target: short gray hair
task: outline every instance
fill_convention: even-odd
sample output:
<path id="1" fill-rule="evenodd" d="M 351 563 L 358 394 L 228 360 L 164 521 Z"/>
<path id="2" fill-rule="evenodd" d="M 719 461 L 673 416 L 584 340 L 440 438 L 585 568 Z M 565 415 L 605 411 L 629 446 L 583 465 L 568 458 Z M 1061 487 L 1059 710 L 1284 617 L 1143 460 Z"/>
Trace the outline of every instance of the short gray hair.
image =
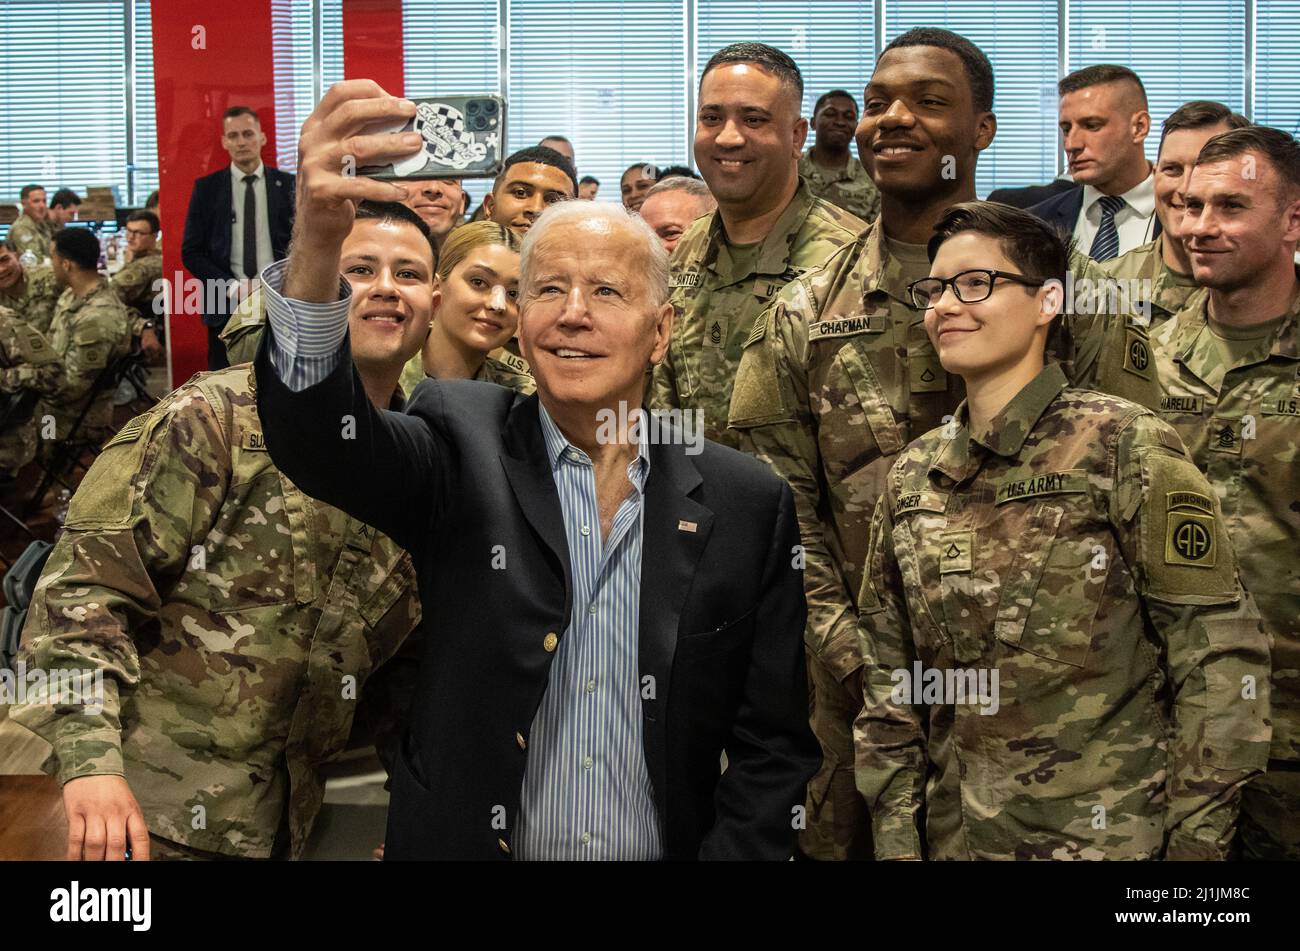
<path id="1" fill-rule="evenodd" d="M 704 200 L 711 206 L 715 206 L 716 202 L 706 183 L 702 180 L 680 176 L 671 176 L 660 181 L 647 192 L 646 199 L 655 195 L 671 191 L 683 191 L 692 196 Z"/>
<path id="2" fill-rule="evenodd" d="M 629 231 L 642 243 L 647 276 L 655 307 L 663 304 L 668 298 L 669 257 L 654 231 L 637 215 L 629 212 L 621 205 L 610 202 L 560 201 L 546 208 L 525 235 L 520 251 L 520 287 L 527 287 L 532 254 L 536 246 L 550 228 L 558 224 L 597 219 Z"/>

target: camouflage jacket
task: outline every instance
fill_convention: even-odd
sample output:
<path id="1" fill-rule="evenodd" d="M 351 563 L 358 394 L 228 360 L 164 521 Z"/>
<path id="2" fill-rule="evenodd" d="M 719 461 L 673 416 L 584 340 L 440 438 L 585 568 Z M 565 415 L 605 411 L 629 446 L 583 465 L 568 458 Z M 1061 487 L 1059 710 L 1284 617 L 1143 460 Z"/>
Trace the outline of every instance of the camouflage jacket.
<path id="1" fill-rule="evenodd" d="M 1192 465 L 1173 430 L 1143 407 L 1091 391 L 1068 388 L 1061 367 L 1049 364 L 980 434 L 968 429 L 964 403 L 955 420 L 913 442 L 895 463 L 873 519 L 862 603 L 868 662 L 864 675 L 864 707 L 855 728 L 858 785 L 871 808 L 877 858 L 1065 859 L 1225 858 L 1234 832 L 1242 786 L 1265 766 L 1269 738 L 1267 640 L 1255 608 L 1240 586 L 1231 543 L 1206 480 Z"/>
<path id="2" fill-rule="evenodd" d="M 139 336 L 143 329 L 144 322 L 154 318 L 155 282 L 161 278 L 163 265 L 161 251 L 155 249 L 129 261 L 111 277 L 110 283 L 119 298 L 127 308 L 130 316 L 133 336 Z"/>
<path id="3" fill-rule="evenodd" d="M 837 171 L 826 169 L 812 160 L 810 148 L 799 160 L 798 172 L 806 182 L 812 194 L 845 210 L 867 223 L 874 221 L 880 214 L 880 194 L 869 174 L 857 158 L 851 155 L 845 168 Z"/>
<path id="4" fill-rule="evenodd" d="M 523 395 L 531 395 L 536 387 L 527 361 L 502 346 L 489 354 L 473 379 L 492 383 L 514 390 Z M 434 378 L 425 373 L 421 354 L 417 353 L 404 367 L 400 380 L 401 387 L 408 395 L 413 395 L 416 387 L 427 378 Z"/>
<path id="5" fill-rule="evenodd" d="M 14 312 L 0 305 L 0 392 L 10 397 L 26 390 L 44 393 L 53 389 L 59 381 L 60 371 L 55 353 L 43 335 L 20 320 Z M 20 418 L 8 421 L 0 434 L 0 472 L 15 473 L 32 460 L 35 454 L 37 428 L 32 413 L 28 412 Z M 7 397 L 0 405 L 8 405 Z"/>
<path id="6" fill-rule="evenodd" d="M 130 350 L 131 336 L 127 312 L 107 281 L 102 281 L 96 289 L 84 297 L 77 297 L 69 287 L 61 296 L 47 336 L 62 369 L 61 378 L 37 412 L 40 417 L 48 413 L 54 417 L 57 439 L 66 439 L 96 381 L 107 366 Z M 109 387 L 97 395 L 83 422 L 79 435 L 93 441 L 105 439 L 111 431 L 114 393 Z"/>
<path id="7" fill-rule="evenodd" d="M 46 224 L 35 220 L 23 212 L 10 227 L 6 237 L 19 249 L 19 254 L 30 251 L 41 261 L 48 257 L 48 251 L 52 233 Z"/>
<path id="8" fill-rule="evenodd" d="M 266 322 L 264 298 L 260 286 L 244 299 L 231 315 L 219 336 L 225 345 L 229 362 L 233 365 L 252 362 L 255 357 Z"/>
<path id="9" fill-rule="evenodd" d="M 1300 759 L 1300 563 L 1295 550 L 1300 533 L 1300 472 L 1297 468 L 1300 434 L 1300 302 L 1296 301 L 1272 340 L 1232 368 L 1221 363 L 1207 324 L 1207 298 L 1198 298 L 1157 331 L 1153 340 L 1163 389 L 1159 414 L 1177 430 L 1195 463 L 1215 489 L 1229 534 L 1237 545 L 1243 582 L 1258 604 L 1272 641 L 1274 735 L 1271 758 L 1294 762 Z"/>
<path id="10" fill-rule="evenodd" d="M 823 267 L 800 277 L 783 289 L 749 334 L 737 374 L 728 419 L 741 448 L 768 463 L 793 489 L 804 548 L 808 648 L 841 680 L 861 665 L 855 594 L 860 586 L 870 517 L 892 461 L 915 435 L 939 424 L 965 396 L 961 379 L 945 373 L 925 332 L 922 313 L 910 305 L 904 264 L 889 254 L 878 223 L 835 253 Z"/>
<path id="11" fill-rule="evenodd" d="M 1123 280 L 1139 281 L 1143 299 L 1150 304 L 1148 332 L 1153 333 L 1171 317 L 1198 298 L 1203 297 L 1206 291 L 1190 276 L 1175 272 L 1163 261 L 1163 242 L 1166 236 L 1162 234 L 1152 241 L 1115 258 L 1096 265 L 1104 275 Z"/>
<path id="12" fill-rule="evenodd" d="M 292 856 L 300 855 L 324 794 L 318 767 L 343 750 L 368 674 L 391 656 L 420 620 L 417 586 L 409 555 L 373 529 L 303 494 L 272 463 L 257 414 L 253 370 L 243 366 L 196 376 L 145 415 L 134 419 L 105 447 L 73 499 L 63 535 L 49 558 L 30 608 L 22 642 L 28 667 L 98 669 L 105 679 L 102 712 L 29 704 L 13 708 L 12 717 L 53 744 L 52 763 L 61 783 L 86 775 L 124 774 L 152 832 L 190 847 L 245 857 L 268 857 L 287 805 Z"/>
<path id="13" fill-rule="evenodd" d="M 11 291 L 0 290 L 0 305 L 11 308 L 26 323 L 43 334 L 48 334 L 61 292 L 54 280 L 50 267 L 24 268 L 22 288 Z"/>
<path id="14" fill-rule="evenodd" d="M 785 284 L 823 263 L 839 248 L 852 241 L 866 225 L 849 213 L 813 196 L 802 181 L 789 205 L 760 246 L 753 270 L 734 268 L 719 211 L 696 220 L 684 234 L 672 257 L 671 298 L 678 314 L 665 360 L 654 369 L 650 408 L 677 408 L 702 411 L 705 437 L 735 447 L 738 441 L 726 424 L 733 383 L 745 344 L 762 312 Z"/>

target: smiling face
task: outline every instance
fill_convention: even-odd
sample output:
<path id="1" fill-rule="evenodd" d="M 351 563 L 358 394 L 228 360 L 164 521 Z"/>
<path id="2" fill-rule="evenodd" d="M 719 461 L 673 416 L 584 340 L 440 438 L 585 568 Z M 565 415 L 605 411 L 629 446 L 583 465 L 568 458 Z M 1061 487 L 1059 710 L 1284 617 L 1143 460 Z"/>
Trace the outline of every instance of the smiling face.
<path id="1" fill-rule="evenodd" d="M 682 188 L 656 193 L 644 201 L 640 209 L 641 217 L 654 231 L 667 251 L 671 254 L 685 231 L 693 220 L 709 210 L 710 205 L 706 200 L 690 194 Z"/>
<path id="2" fill-rule="evenodd" d="M 567 405 L 595 410 L 625 401 L 630 409 L 641 405 L 647 366 L 662 359 L 669 342 L 673 310 L 663 297 L 667 288 L 651 288 L 643 239 L 627 225 L 600 218 L 565 220 L 551 225 L 530 252 L 529 271 L 525 277 L 519 334 L 524 356 L 528 361 L 547 407 Z"/>
<path id="3" fill-rule="evenodd" d="M 639 211 L 645 199 L 647 193 L 656 183 L 654 176 L 648 173 L 653 172 L 653 166 L 637 166 L 626 171 L 620 179 L 620 194 L 623 205 L 630 211 Z"/>
<path id="4" fill-rule="evenodd" d="M 1265 156 L 1250 152 L 1221 161 L 1194 166 L 1186 193 L 1182 233 L 1196 282 L 1219 291 L 1232 291 L 1255 285 L 1276 267 L 1289 267 L 1300 235 L 1300 202 Z"/>
<path id="5" fill-rule="evenodd" d="M 1130 81 L 1116 81 L 1097 84 L 1061 96 L 1059 108 L 1059 125 L 1071 175 L 1076 183 L 1092 185 L 1106 194 L 1121 194 L 1118 190 L 1133 177 L 1134 169 L 1147 168 L 1143 145 L 1151 121 L 1143 106 L 1138 88 Z"/>
<path id="6" fill-rule="evenodd" d="M 459 181 L 454 179 L 413 181 L 407 183 L 408 197 L 403 203 L 421 217 L 432 233 L 435 240 L 439 245 L 454 228 L 462 222 L 465 196 Z"/>
<path id="7" fill-rule="evenodd" d="M 0 245 L 0 289 L 7 290 L 17 285 L 22 278 L 23 272 L 18 255 L 7 247 Z"/>
<path id="8" fill-rule="evenodd" d="M 882 55 L 865 90 L 862 114 L 856 133 L 859 157 L 882 193 L 887 196 L 928 201 L 972 188 L 978 153 L 990 145 L 997 127 L 992 112 L 976 112 L 963 60 L 954 52 L 940 47 L 912 46 L 892 49 Z"/>
<path id="9" fill-rule="evenodd" d="M 1230 129 L 1225 123 L 1199 128 L 1177 130 L 1166 135 L 1161 145 L 1156 165 L 1154 180 L 1156 203 L 1156 213 L 1163 231 L 1170 240 L 1181 241 L 1185 194 L 1197 156 L 1202 148 L 1209 139 Z"/>
<path id="10" fill-rule="evenodd" d="M 26 198 L 20 198 L 20 203 L 23 213 L 34 220 L 39 221 L 47 220 L 48 212 L 46 194 L 43 189 L 32 189 Z"/>
<path id="11" fill-rule="evenodd" d="M 1003 280 L 995 281 L 991 295 L 982 302 L 962 303 L 949 286 L 925 313 L 925 328 L 945 370 L 968 379 L 986 379 L 1022 364 L 1035 346 L 1040 362 L 1048 326 L 1060 303 L 1060 285 L 1038 289 Z M 996 238 L 973 231 L 963 231 L 943 242 L 929 270 L 932 277 L 951 278 L 966 270 L 981 268 L 1023 274 L 1022 269 L 1009 260 Z"/>
<path id="12" fill-rule="evenodd" d="M 440 279 L 433 293 L 433 319 L 443 327 L 449 336 L 465 348 L 485 355 L 506 343 L 515 334 L 519 319 L 518 299 L 519 257 L 517 252 L 503 245 L 484 245 L 470 251 L 464 260 L 455 266 L 445 280 Z"/>
<path id="13" fill-rule="evenodd" d="M 240 169 L 251 170 L 257 166 L 262 148 L 267 140 L 256 117 L 248 114 L 242 114 L 223 119 L 222 145 L 229 155 L 233 164 Z"/>
<path id="14" fill-rule="evenodd" d="M 392 220 L 358 219 L 342 248 L 341 270 L 352 289 L 349 326 L 353 359 L 360 370 L 400 368 L 420 349 L 428 333 L 433 279 L 432 250 L 424 236 L 412 224 Z"/>
<path id="15" fill-rule="evenodd" d="M 522 236 L 549 205 L 575 197 L 573 183 L 564 171 L 554 166 L 531 162 L 518 162 L 505 170 L 499 178 L 496 186 L 484 199 L 485 212 L 488 219 L 508 228 Z"/>
<path id="16" fill-rule="evenodd" d="M 800 118 L 798 97 L 779 78 L 751 63 L 730 63 L 710 69 L 701 82 L 694 146 L 696 165 L 718 202 L 725 207 L 742 208 L 748 212 L 765 209 L 786 195 L 797 177 L 797 163 L 803 149 L 808 129 L 807 120 Z"/>
<path id="17" fill-rule="evenodd" d="M 826 100 L 814 116 L 813 123 L 817 144 L 832 152 L 839 152 L 845 149 L 853 138 L 858 121 L 857 107 L 852 99 L 844 97 L 834 96 Z"/>

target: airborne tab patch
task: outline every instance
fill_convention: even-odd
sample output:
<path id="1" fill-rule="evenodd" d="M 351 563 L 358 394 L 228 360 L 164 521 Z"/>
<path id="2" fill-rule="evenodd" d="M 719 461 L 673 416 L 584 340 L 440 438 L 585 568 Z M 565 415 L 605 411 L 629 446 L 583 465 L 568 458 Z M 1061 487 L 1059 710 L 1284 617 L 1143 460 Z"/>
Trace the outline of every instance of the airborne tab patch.
<path id="1" fill-rule="evenodd" d="M 1211 499 L 1199 493 L 1185 491 L 1167 492 L 1165 564 L 1213 568 L 1216 562 L 1216 528 L 1213 504 Z"/>

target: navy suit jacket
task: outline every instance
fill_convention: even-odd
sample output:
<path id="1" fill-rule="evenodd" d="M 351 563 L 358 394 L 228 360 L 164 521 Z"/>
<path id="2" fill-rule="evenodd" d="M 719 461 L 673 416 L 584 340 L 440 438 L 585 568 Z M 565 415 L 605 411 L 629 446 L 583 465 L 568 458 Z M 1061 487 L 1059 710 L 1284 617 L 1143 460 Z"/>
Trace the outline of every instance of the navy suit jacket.
<path id="1" fill-rule="evenodd" d="M 987 200 L 1006 204 L 1023 209 L 1028 209 L 1060 193 L 1076 187 L 1071 181 L 1062 179 L 1057 179 L 1047 184 L 1012 188 L 995 189 L 988 194 Z"/>
<path id="2" fill-rule="evenodd" d="M 366 396 L 348 350 L 328 378 L 297 393 L 285 387 L 269 363 L 269 326 L 256 361 L 258 411 L 273 462 L 302 490 L 373 526 L 410 551 L 418 574 L 424 632 L 416 687 L 393 771 L 385 859 L 509 859 L 530 747 L 531 726 L 548 685 L 556 638 L 565 636 L 574 609 L 570 559 L 562 512 L 539 420 L 539 399 L 476 381 L 426 381 L 416 389 L 404 413 L 376 410 Z M 651 445 L 644 500 L 639 641 L 643 751 L 662 827 L 665 859 L 787 859 L 796 847 L 795 812 L 822 757 L 809 727 L 803 637 L 806 609 L 796 554 L 800 539 L 791 489 L 761 462 L 707 440 L 698 456 L 663 441 Z M 355 438 L 339 438 L 344 415 L 355 421 Z M 506 552 L 506 570 L 493 570 L 493 552 Z M 491 822 L 503 805 L 508 825 Z M 729 767 L 720 773 L 720 755 L 725 749 Z"/>
<path id="3" fill-rule="evenodd" d="M 226 167 L 195 180 L 187 213 L 182 248 L 182 259 L 185 266 L 194 277 L 202 281 L 236 279 L 230 267 L 233 219 L 231 167 Z M 264 165 L 266 176 L 267 208 L 273 256 L 278 261 L 287 255 L 295 213 L 295 175 Z M 205 325 L 223 327 L 231 312 L 228 297 L 204 291 L 205 303 L 213 303 L 216 308 L 201 315 Z"/>
<path id="4" fill-rule="evenodd" d="M 1084 185 L 1077 185 L 1031 207 L 1027 210 L 1068 237 L 1073 234 L 1083 203 Z M 1162 232 L 1158 216 L 1154 216 L 1154 222 L 1151 236 L 1152 240 Z M 1079 253 L 1087 254 L 1088 249 L 1082 248 Z"/>

